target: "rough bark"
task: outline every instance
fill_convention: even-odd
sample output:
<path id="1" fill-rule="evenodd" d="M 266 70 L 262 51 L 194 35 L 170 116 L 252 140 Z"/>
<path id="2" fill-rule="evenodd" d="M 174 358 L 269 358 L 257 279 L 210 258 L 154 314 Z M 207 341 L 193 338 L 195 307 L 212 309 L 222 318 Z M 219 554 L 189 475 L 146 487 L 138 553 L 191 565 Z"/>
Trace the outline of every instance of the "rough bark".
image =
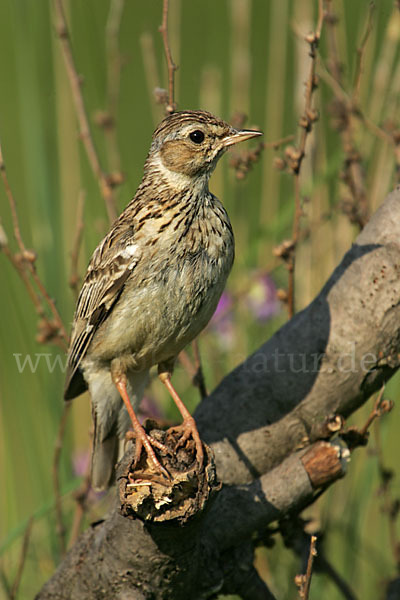
<path id="1" fill-rule="evenodd" d="M 237 593 L 243 598 L 274 598 L 253 568 L 252 534 L 264 530 L 269 523 L 301 508 L 313 501 L 317 492 L 344 475 L 348 451 L 338 442 L 316 441 L 329 438 L 340 426 L 341 419 L 332 415 L 347 416 L 358 408 L 399 367 L 400 347 L 400 188 L 396 188 L 377 211 L 314 301 L 277 332 L 270 340 L 225 378 L 214 392 L 198 408 L 195 415 L 201 435 L 214 451 L 218 477 L 224 484 L 202 511 L 181 526 L 175 522 L 147 523 L 121 516 L 118 504 L 110 516 L 84 533 L 54 575 L 37 596 L 39 600 L 72 598 L 89 599 L 115 598 L 122 600 L 171 598 L 175 600 L 215 597 L 216 592 Z"/>

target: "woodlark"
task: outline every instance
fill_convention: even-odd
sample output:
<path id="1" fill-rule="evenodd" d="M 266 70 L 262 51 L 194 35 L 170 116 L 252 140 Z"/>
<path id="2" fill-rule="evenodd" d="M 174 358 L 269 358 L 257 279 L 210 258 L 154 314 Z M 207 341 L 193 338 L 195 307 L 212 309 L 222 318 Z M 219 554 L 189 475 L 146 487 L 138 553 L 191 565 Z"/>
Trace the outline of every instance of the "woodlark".
<path id="1" fill-rule="evenodd" d="M 262 134 L 257 131 L 238 130 L 207 112 L 199 111 L 185 111 L 172 114 L 163 120 L 154 133 L 151 148 L 145 163 L 143 179 L 134 197 L 96 249 L 90 261 L 78 300 L 73 324 L 64 397 L 71 400 L 89 388 L 94 422 L 94 436 L 92 458 L 92 484 L 97 489 L 103 489 L 109 485 L 118 456 L 122 454 L 125 435 L 132 424 L 136 441 L 136 463 L 145 449 L 149 463 L 155 470 L 168 476 L 158 460 L 154 448 L 160 445 L 144 431 L 135 414 L 148 380 L 149 369 L 157 364 L 160 379 L 166 385 L 183 417 L 180 444 L 192 437 L 195 443 L 197 461 L 203 463 L 203 447 L 194 421 L 173 387 L 170 379 L 175 359 L 181 350 L 200 333 L 213 315 L 231 269 L 234 257 L 234 237 L 228 216 L 222 204 L 208 189 L 208 180 L 218 160 L 229 146 Z"/>

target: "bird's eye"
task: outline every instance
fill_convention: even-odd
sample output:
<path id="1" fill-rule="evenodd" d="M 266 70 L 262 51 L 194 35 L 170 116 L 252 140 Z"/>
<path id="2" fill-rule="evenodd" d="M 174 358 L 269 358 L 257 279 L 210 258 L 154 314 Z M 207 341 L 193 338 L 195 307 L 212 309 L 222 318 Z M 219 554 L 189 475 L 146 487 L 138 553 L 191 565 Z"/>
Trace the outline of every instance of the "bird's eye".
<path id="1" fill-rule="evenodd" d="M 200 130 L 196 130 L 192 132 L 191 132 L 189 136 L 192 141 L 197 144 L 199 144 L 203 142 L 205 137 L 203 132 Z"/>

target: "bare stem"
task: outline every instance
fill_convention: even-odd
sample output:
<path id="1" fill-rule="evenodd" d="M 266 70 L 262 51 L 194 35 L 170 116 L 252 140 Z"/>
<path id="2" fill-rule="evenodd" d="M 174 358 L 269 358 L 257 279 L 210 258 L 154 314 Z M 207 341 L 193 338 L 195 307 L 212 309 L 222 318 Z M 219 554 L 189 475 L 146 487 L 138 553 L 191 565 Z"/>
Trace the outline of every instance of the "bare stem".
<path id="1" fill-rule="evenodd" d="M 291 134 L 284 137 L 280 138 L 279 139 L 267 142 L 262 142 L 263 148 L 270 148 L 277 149 L 281 146 L 294 140 L 295 135 Z"/>
<path id="2" fill-rule="evenodd" d="M 361 79 L 363 68 L 363 61 L 368 40 L 372 30 L 373 26 L 373 17 L 375 6 L 374 2 L 370 2 L 368 15 L 367 20 L 366 28 L 362 39 L 360 45 L 357 49 L 357 63 L 355 73 L 353 89 L 353 95 L 352 99 L 355 106 L 358 102 L 360 89 Z"/>
<path id="3" fill-rule="evenodd" d="M 59 474 L 60 460 L 68 417 L 72 403 L 70 402 L 65 402 L 60 420 L 57 436 L 55 443 L 52 468 L 53 486 L 55 498 L 55 508 L 57 527 L 57 532 L 59 539 L 61 554 L 64 555 L 66 550 L 66 531 L 63 518 L 61 490 Z"/>
<path id="4" fill-rule="evenodd" d="M 83 212 L 85 197 L 83 191 L 81 191 L 78 198 L 76 224 L 74 241 L 71 253 L 71 271 L 69 281 L 70 286 L 76 295 L 78 294 L 78 287 L 80 279 L 78 272 L 78 263 L 84 228 Z"/>
<path id="5" fill-rule="evenodd" d="M 194 363 L 191 359 L 189 355 L 186 350 L 182 350 L 179 354 L 179 360 L 181 364 L 189 376 L 194 386 L 198 387 L 200 392 L 201 399 L 205 398 L 208 395 L 206 387 L 202 370 L 201 361 L 197 340 L 194 340 L 192 344 L 193 351 L 194 357 Z"/>
<path id="6" fill-rule="evenodd" d="M 354 138 L 354 116 L 361 115 L 358 102 L 362 73 L 363 59 L 372 27 L 373 3 L 370 5 L 366 28 L 360 45 L 357 51 L 357 63 L 353 87 L 350 95 L 344 92 L 342 84 L 342 71 L 336 35 L 336 29 L 337 19 L 332 10 L 332 0 L 326 0 L 327 39 L 328 45 L 330 73 L 329 82 L 334 92 L 336 104 L 335 111 L 338 123 L 337 128 L 341 138 L 343 150 L 345 154 L 342 177 L 350 193 L 350 199 L 346 199 L 342 205 L 342 210 L 348 217 L 350 221 L 362 229 L 368 220 L 369 216 L 369 211 L 365 181 L 365 175 L 362 168 L 362 157 L 356 145 Z"/>
<path id="7" fill-rule="evenodd" d="M 8 181 L 4 159 L 1 144 L 0 145 L 0 169 L 3 182 L 9 204 L 12 217 L 14 235 L 21 253 L 24 253 L 26 249 L 23 241 L 21 235 L 18 216 L 15 200 L 11 189 Z"/>
<path id="8" fill-rule="evenodd" d="M 368 417 L 367 421 L 364 425 L 360 430 L 360 435 L 365 436 L 370 427 L 374 420 L 382 415 L 382 411 L 380 408 L 381 403 L 385 389 L 385 385 L 383 385 L 381 389 L 376 398 L 373 409 Z"/>
<path id="9" fill-rule="evenodd" d="M 293 317 L 295 310 L 295 271 L 296 247 L 299 240 L 300 224 L 301 214 L 302 216 L 300 185 L 300 175 L 301 167 L 305 154 L 306 144 L 309 133 L 312 131 L 313 123 L 318 120 L 318 113 L 313 107 L 312 99 L 313 93 L 317 86 L 316 77 L 316 72 L 317 52 L 321 34 L 324 16 L 323 0 L 318 0 L 318 17 L 315 31 L 307 35 L 305 40 L 309 43 L 311 60 L 309 74 L 306 83 L 305 104 L 303 114 L 300 119 L 299 124 L 301 128 L 300 140 L 297 148 L 293 148 L 288 155 L 289 162 L 294 178 L 295 213 L 294 214 L 292 232 L 292 250 L 288 258 L 287 264 L 288 272 L 288 292 L 287 301 L 289 318 Z"/>
<path id="10" fill-rule="evenodd" d="M 176 110 L 176 105 L 174 99 L 174 75 L 177 67 L 173 61 L 168 38 L 168 18 L 169 0 L 163 0 L 163 10 L 162 23 L 159 29 L 162 36 L 168 71 L 168 103 L 166 107 L 166 113 L 171 114 Z"/>
<path id="11" fill-rule="evenodd" d="M 109 156 L 109 165 L 120 173 L 121 163 L 116 132 L 116 124 L 118 113 L 118 105 L 120 90 L 122 59 L 119 44 L 119 35 L 125 3 L 125 0 L 111 0 L 110 7 L 107 19 L 106 30 L 107 68 L 107 114 L 103 123 L 104 132 L 108 140 L 107 148 Z"/>
<path id="12" fill-rule="evenodd" d="M 29 545 L 30 538 L 32 530 L 33 520 L 31 516 L 25 529 L 22 545 L 21 551 L 18 564 L 17 573 L 9 594 L 10 600 L 17 598 L 18 591 L 22 577 L 24 568 Z"/>
<path id="13" fill-rule="evenodd" d="M 199 388 L 201 399 L 207 398 L 208 394 L 206 387 L 202 365 L 200 352 L 199 347 L 198 339 L 196 338 L 192 343 L 193 352 L 195 361 L 196 371 L 194 383 Z"/>
<path id="14" fill-rule="evenodd" d="M 87 498 L 91 488 L 90 467 L 88 468 L 89 472 L 87 473 L 83 482 L 79 489 L 74 492 L 74 496 L 76 504 L 68 547 L 69 549 L 74 545 L 77 540 L 81 530 L 81 525 L 87 509 Z"/>
<path id="15" fill-rule="evenodd" d="M 22 238 L 17 209 L 15 200 L 8 179 L 1 144 L 0 145 L 0 167 L 1 175 L 8 200 L 12 217 L 14 236 L 17 242 L 21 254 L 13 254 L 7 243 L 3 243 L 2 250 L 8 259 L 13 265 L 21 278 L 38 313 L 44 321 L 50 336 L 46 341 L 50 340 L 59 345 L 64 349 L 67 347 L 69 338 L 60 315 L 57 309 L 54 301 L 49 294 L 38 274 L 35 266 L 36 258 L 36 254 L 33 250 L 27 249 Z M 53 317 L 53 322 L 47 317 L 45 308 L 46 304 Z M 39 292 L 39 295 L 28 277 L 27 273 L 31 276 Z"/>
<path id="16" fill-rule="evenodd" d="M 101 193 L 105 202 L 108 215 L 110 222 L 114 221 L 116 217 L 116 211 L 112 186 L 109 179 L 103 171 L 101 167 L 99 159 L 93 140 L 90 129 L 88 117 L 81 90 L 82 80 L 77 71 L 74 59 L 65 15 L 62 0 L 53 0 L 56 14 L 56 30 L 60 43 L 72 92 L 76 113 L 78 120 L 81 140 L 84 146 L 93 172 L 98 181 Z"/>
<path id="17" fill-rule="evenodd" d="M 316 547 L 317 537 L 313 534 L 310 539 L 310 546 L 308 559 L 306 573 L 305 575 L 296 576 L 295 580 L 297 585 L 299 589 L 299 597 L 303 600 L 308 600 L 311 582 L 313 565 L 314 559 L 317 554 Z"/>
<path id="18" fill-rule="evenodd" d="M 379 472 L 381 480 L 381 485 L 380 494 L 383 498 L 383 512 L 387 515 L 388 521 L 389 536 L 391 549 L 397 572 L 400 572 L 400 544 L 397 533 L 396 521 L 398 517 L 398 500 L 392 497 L 392 490 L 391 485 L 394 473 L 385 466 L 380 431 L 380 423 L 378 420 L 375 424 L 375 444 L 378 460 Z"/>

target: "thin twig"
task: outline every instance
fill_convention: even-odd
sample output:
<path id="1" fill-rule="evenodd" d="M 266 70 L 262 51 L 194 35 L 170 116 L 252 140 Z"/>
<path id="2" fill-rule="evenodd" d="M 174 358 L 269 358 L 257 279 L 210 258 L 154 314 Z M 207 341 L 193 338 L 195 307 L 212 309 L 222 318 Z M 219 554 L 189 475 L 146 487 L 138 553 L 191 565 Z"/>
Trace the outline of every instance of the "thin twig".
<path id="1" fill-rule="evenodd" d="M 358 106 L 356 111 L 354 111 L 353 116 L 363 123 L 371 132 L 375 136 L 395 148 L 396 144 L 392 135 L 380 127 L 365 115 L 359 106 Z M 343 89 L 341 85 L 324 66 L 321 62 L 322 69 L 320 71 L 320 77 L 332 90 L 336 97 L 346 103 L 350 104 L 352 100 L 348 93 Z"/>
<path id="2" fill-rule="evenodd" d="M 292 230 L 292 240 L 293 244 L 292 249 L 287 261 L 288 275 L 288 291 L 287 300 L 289 319 L 295 314 L 295 271 L 296 249 L 299 240 L 300 226 L 300 221 L 302 213 L 300 186 L 300 174 L 302 162 L 305 156 L 306 144 L 308 136 L 312 129 L 314 122 L 318 120 L 318 113 L 313 107 L 312 99 L 313 93 L 317 86 L 316 73 L 316 69 L 317 53 L 323 24 L 324 16 L 323 0 L 318 0 L 318 17 L 315 31 L 307 35 L 305 39 L 309 45 L 311 61 L 309 75 L 306 82 L 305 105 L 303 114 L 300 119 L 299 124 L 302 129 L 298 146 L 297 148 L 287 148 L 285 153 L 294 177 L 294 185 L 295 207 Z"/>
<path id="3" fill-rule="evenodd" d="M 272 148 L 276 151 L 281 146 L 288 143 L 294 139 L 295 135 L 289 135 L 279 139 L 268 142 L 261 142 L 256 146 L 248 150 L 236 153 L 233 153 L 228 165 L 233 168 L 237 179 L 241 180 L 245 178 L 249 171 L 255 163 L 257 163 L 261 156 L 263 151 L 268 148 Z"/>
<path id="4" fill-rule="evenodd" d="M 21 265 L 21 260 L 16 258 L 8 246 L 3 246 L 1 249 L 2 251 L 18 273 L 21 279 L 24 284 L 37 312 L 40 317 L 44 317 L 45 316 L 43 307 L 39 296 L 30 281 L 25 270 Z"/>
<path id="5" fill-rule="evenodd" d="M 81 525 L 87 509 L 87 499 L 91 488 L 90 465 L 84 479 L 84 480 L 78 490 L 75 491 L 73 495 L 76 502 L 76 504 L 70 536 L 68 544 L 68 549 L 74 545 L 81 531 Z"/>
<path id="6" fill-rule="evenodd" d="M 43 321 L 41 325 L 42 331 L 46 331 L 45 339 L 39 337 L 38 341 L 51 341 L 57 344 L 65 350 L 68 344 L 68 335 L 54 301 L 49 294 L 37 272 L 35 264 L 37 256 L 33 250 L 27 249 L 22 238 L 17 209 L 16 202 L 9 183 L 1 145 L 0 143 L 0 171 L 9 204 L 12 217 L 14 235 L 21 254 L 13 254 L 8 245 L 8 242 L 3 241 L 2 250 L 19 274 L 39 315 Z M 39 294 L 36 291 L 29 280 L 27 273 L 29 273 L 37 287 Z M 45 305 L 50 311 L 54 320 L 50 320 L 46 315 Z"/>
<path id="7" fill-rule="evenodd" d="M 372 423 L 378 418 L 382 415 L 381 404 L 383 396 L 385 389 L 385 384 L 383 384 L 380 391 L 377 396 L 374 405 L 373 409 L 367 419 L 365 424 L 360 430 L 360 434 L 365 437 Z"/>
<path id="8" fill-rule="evenodd" d="M 54 504 L 56 516 L 57 530 L 57 534 L 59 538 L 60 548 L 61 554 L 64 555 L 66 550 L 66 531 L 63 519 L 61 490 L 59 470 L 61 455 L 66 427 L 72 402 L 65 402 L 59 424 L 59 426 L 54 448 L 52 468 L 52 475 L 55 500 Z"/>
<path id="9" fill-rule="evenodd" d="M 107 19 L 106 30 L 107 62 L 107 88 L 108 104 L 111 115 L 115 118 L 118 108 L 118 103 L 120 87 L 121 65 L 121 56 L 119 46 L 119 35 L 125 3 L 125 0 L 111 0 L 110 7 Z"/>
<path id="10" fill-rule="evenodd" d="M 357 63 L 355 73 L 354 81 L 352 98 L 354 105 L 358 104 L 361 80 L 362 73 L 363 69 L 363 61 L 368 40 L 372 30 L 373 26 L 373 17 L 375 6 L 374 2 L 370 2 L 369 9 L 365 31 L 361 41 L 360 45 L 357 49 Z"/>
<path id="11" fill-rule="evenodd" d="M 317 554 L 316 547 L 317 537 L 314 535 L 312 535 L 310 541 L 310 546 L 308 559 L 306 573 L 305 575 L 296 575 L 295 582 L 299 589 L 299 597 L 303 600 L 308 600 L 311 582 L 313 566 L 314 559 Z"/>
<path id="12" fill-rule="evenodd" d="M 94 144 L 90 129 L 88 117 L 81 90 L 82 80 L 77 71 L 74 59 L 65 15 L 62 0 L 53 0 L 56 14 L 56 30 L 60 43 L 72 92 L 77 117 L 79 124 L 80 136 L 85 149 L 93 172 L 98 181 L 101 193 L 105 202 L 108 215 L 110 222 L 114 221 L 116 217 L 116 211 L 112 186 L 108 177 L 103 171 L 101 167 L 99 158 Z"/>
<path id="13" fill-rule="evenodd" d="M 351 452 L 358 447 L 367 445 L 369 438 L 369 431 L 370 427 L 374 421 L 392 410 L 393 406 L 393 402 L 387 399 L 383 399 L 383 396 L 385 388 L 385 383 L 382 387 L 375 400 L 374 406 L 365 423 L 361 428 L 355 426 L 351 426 L 341 430 L 340 436 L 345 442 Z"/>
<path id="14" fill-rule="evenodd" d="M 196 369 L 195 380 L 194 379 L 195 385 L 199 388 L 201 399 L 207 398 L 208 394 L 206 387 L 204 375 L 202 367 L 201 357 L 199 347 L 198 339 L 196 338 L 192 343 L 194 357 Z"/>
<path id="15" fill-rule="evenodd" d="M 188 374 L 192 381 L 194 380 L 196 373 L 196 368 L 186 350 L 182 350 L 178 355 L 179 361 Z"/>
<path id="16" fill-rule="evenodd" d="M 17 210 L 15 200 L 10 186 L 8 180 L 3 154 L 1 143 L 0 144 L 0 169 L 3 182 L 9 204 L 12 217 L 13 225 L 13 232 L 19 248 L 22 254 L 27 250 L 22 239 L 21 235 L 19 222 Z"/>
<path id="17" fill-rule="evenodd" d="M 17 596 L 18 591 L 21 581 L 25 565 L 33 523 L 34 521 L 33 517 L 30 518 L 25 529 L 18 565 L 17 572 L 13 583 L 10 592 L 9 596 L 10 600 L 14 600 Z"/>
<path id="18" fill-rule="evenodd" d="M 154 124 L 158 122 L 160 117 L 157 105 L 166 105 L 168 102 L 168 92 L 160 87 L 160 79 L 158 71 L 156 55 L 154 44 L 153 35 L 148 32 L 144 32 L 140 37 L 140 42 L 146 83 Z"/>
<path id="19" fill-rule="evenodd" d="M 57 327 L 57 329 L 63 340 L 68 344 L 69 337 L 65 328 L 62 320 L 55 305 L 55 301 L 51 298 L 39 276 L 33 263 L 29 263 L 29 267 L 32 276 L 42 296 L 46 302 L 53 316 L 54 322 Z"/>
<path id="20" fill-rule="evenodd" d="M 377 421 L 374 428 L 375 438 L 375 444 L 378 461 L 379 473 L 381 481 L 381 487 L 380 491 L 383 497 L 383 510 L 388 518 L 388 524 L 390 544 L 397 573 L 400 573 L 400 542 L 397 535 L 396 523 L 399 512 L 399 503 L 397 499 L 392 497 L 391 485 L 394 475 L 393 471 L 388 469 L 384 464 L 383 452 L 380 433 L 379 421 Z"/>
<path id="21" fill-rule="evenodd" d="M 0 565 L 0 581 L 2 585 L 4 593 L 7 599 L 8 600 L 12 600 L 11 595 L 11 593 L 9 583 L 5 573 L 2 567 Z"/>
<path id="22" fill-rule="evenodd" d="M 361 230 L 369 219 L 369 211 L 364 172 L 362 166 L 362 157 L 356 146 L 354 139 L 354 129 L 353 124 L 354 116 L 360 116 L 360 109 L 358 105 L 358 100 L 362 71 L 363 59 L 372 26 L 372 3 L 370 7 L 365 32 L 358 50 L 358 58 L 353 88 L 350 94 L 343 94 L 341 62 L 339 56 L 336 35 L 337 18 L 332 9 L 332 0 L 326 0 L 327 43 L 328 41 L 329 62 L 332 79 L 329 83 L 334 91 L 335 101 L 332 105 L 332 111 L 337 123 L 336 128 L 340 135 L 345 156 L 342 177 L 351 195 L 351 199 L 345 199 L 342 204 L 342 210 L 348 217 L 351 223 L 357 224 Z"/>
<path id="23" fill-rule="evenodd" d="M 111 168 L 120 172 L 121 166 L 118 143 L 116 132 L 116 125 L 118 114 L 118 107 L 120 90 L 122 59 L 119 44 L 119 36 L 125 4 L 125 0 L 111 0 L 110 7 L 107 19 L 106 30 L 107 68 L 107 117 L 104 123 L 104 130 L 107 137 Z"/>
<path id="24" fill-rule="evenodd" d="M 71 252 L 71 269 L 69 281 L 69 285 L 76 295 L 78 294 L 78 288 L 80 281 L 80 277 L 78 271 L 78 264 L 79 256 L 83 235 L 84 225 L 83 214 L 85 195 L 83 191 L 81 191 L 78 196 L 77 211 L 74 243 Z"/>
<path id="25" fill-rule="evenodd" d="M 177 67 L 173 61 L 168 38 L 168 18 L 169 0 L 163 0 L 163 10 L 162 23 L 159 29 L 162 36 L 168 71 L 168 102 L 166 109 L 167 114 L 172 114 L 176 108 L 174 97 L 174 74 L 177 69 Z"/>
<path id="26" fill-rule="evenodd" d="M 268 142 L 264 142 L 262 143 L 264 148 L 270 148 L 277 149 L 281 146 L 292 141 L 294 141 L 293 140 L 295 136 L 291 134 L 276 140 L 275 140 Z"/>
<path id="27" fill-rule="evenodd" d="M 198 346 L 197 339 L 192 344 L 193 351 L 194 355 L 194 363 L 191 359 L 189 355 L 186 350 L 182 350 L 179 354 L 179 360 L 182 366 L 185 370 L 189 376 L 194 386 L 198 387 L 200 392 L 201 400 L 208 396 L 201 365 L 201 361 Z"/>
<path id="28" fill-rule="evenodd" d="M 306 577 L 305 583 L 304 590 L 303 600 L 308 600 L 310 587 L 311 583 L 313 563 L 315 557 L 317 553 L 316 548 L 317 537 L 312 534 L 310 542 L 310 548 L 307 566 Z"/>

